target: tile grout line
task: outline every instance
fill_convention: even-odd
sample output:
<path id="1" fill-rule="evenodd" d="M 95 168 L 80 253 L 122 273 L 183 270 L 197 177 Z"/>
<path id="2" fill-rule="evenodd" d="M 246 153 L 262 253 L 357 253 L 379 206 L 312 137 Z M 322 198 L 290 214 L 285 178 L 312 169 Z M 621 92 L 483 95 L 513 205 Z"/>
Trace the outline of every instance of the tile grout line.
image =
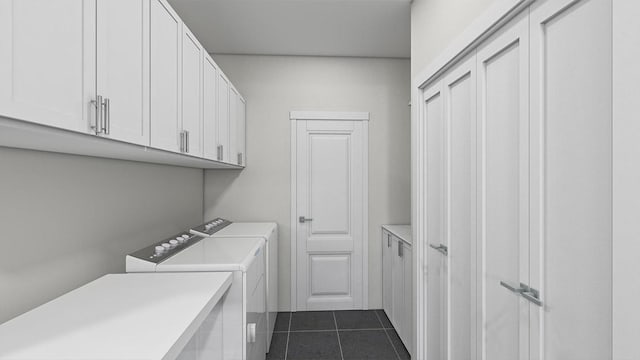
<path id="1" fill-rule="evenodd" d="M 387 330 L 382 322 L 381 317 L 379 316 L 377 311 L 374 311 L 376 315 L 376 316 L 383 327 L 384 332 L 394 351 L 396 355 L 398 360 L 401 360 L 401 358 L 398 351 L 392 341 Z"/>
<path id="2" fill-rule="evenodd" d="M 293 314 L 293 312 L 290 312 L 289 315 L 289 322 L 287 332 L 287 340 L 285 349 L 285 353 L 284 360 L 287 360 L 288 352 L 289 341 L 290 335 L 290 331 Z"/>
<path id="3" fill-rule="evenodd" d="M 343 350 L 342 349 L 341 344 L 340 337 L 338 329 L 337 322 L 335 314 L 335 311 L 332 311 L 333 319 L 334 317 L 334 322 L 336 329 L 336 333 L 340 350 L 341 358 L 343 360 L 344 360 Z"/>

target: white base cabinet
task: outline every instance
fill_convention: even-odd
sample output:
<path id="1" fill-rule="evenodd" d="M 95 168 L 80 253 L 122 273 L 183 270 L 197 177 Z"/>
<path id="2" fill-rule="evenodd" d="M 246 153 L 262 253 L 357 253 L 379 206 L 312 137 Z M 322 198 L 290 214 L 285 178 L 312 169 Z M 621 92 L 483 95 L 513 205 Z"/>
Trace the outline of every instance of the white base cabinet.
<path id="1" fill-rule="evenodd" d="M 383 309 L 409 352 L 412 353 L 413 331 L 413 281 L 411 233 L 410 225 L 384 225 L 382 229 L 383 278 Z"/>

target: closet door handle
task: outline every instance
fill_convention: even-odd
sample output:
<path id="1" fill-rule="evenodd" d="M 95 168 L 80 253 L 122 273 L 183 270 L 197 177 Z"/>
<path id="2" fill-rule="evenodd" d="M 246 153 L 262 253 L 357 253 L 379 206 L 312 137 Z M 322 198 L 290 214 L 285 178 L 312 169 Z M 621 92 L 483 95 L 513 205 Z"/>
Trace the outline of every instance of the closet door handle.
<path id="1" fill-rule="evenodd" d="M 446 256 L 448 255 L 448 247 L 444 245 L 440 244 L 439 245 L 429 244 L 430 247 L 437 251 Z"/>
<path id="2" fill-rule="evenodd" d="M 520 295 L 527 300 L 532 303 L 538 306 L 543 306 L 543 304 L 539 298 L 539 291 L 528 286 L 523 284 L 520 285 L 524 287 L 524 291 L 521 292 Z"/>
<path id="3" fill-rule="evenodd" d="M 500 285 L 505 288 L 512 292 L 517 294 L 521 294 L 524 290 L 525 289 L 521 286 L 517 288 L 514 287 L 503 281 L 500 281 Z"/>

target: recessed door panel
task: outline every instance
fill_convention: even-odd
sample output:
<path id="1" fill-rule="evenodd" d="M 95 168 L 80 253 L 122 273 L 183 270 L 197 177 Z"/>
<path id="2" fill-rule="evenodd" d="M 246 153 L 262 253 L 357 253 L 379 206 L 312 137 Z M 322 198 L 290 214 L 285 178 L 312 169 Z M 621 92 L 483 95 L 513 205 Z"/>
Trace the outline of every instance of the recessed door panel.
<path id="1" fill-rule="evenodd" d="M 309 138 L 310 149 L 309 160 L 311 175 L 315 181 L 310 186 L 310 216 L 314 219 L 311 223 L 310 229 L 312 234 L 317 236 L 337 234 L 345 235 L 349 233 L 350 227 L 350 213 L 349 209 L 350 187 L 350 135 L 332 134 L 312 134 Z"/>
<path id="2" fill-rule="evenodd" d="M 316 254 L 310 256 L 310 277 L 309 281 L 311 285 L 310 292 L 311 296 L 333 295 L 350 296 L 350 255 L 346 254 L 328 255 Z"/>
<path id="3" fill-rule="evenodd" d="M 528 79 L 528 20 L 526 16 L 522 16 L 510 26 L 504 29 L 477 52 L 479 73 L 478 100 L 481 161 L 481 225 L 480 229 L 481 253 L 481 267 L 478 271 L 481 277 L 481 299 L 482 305 L 481 332 L 482 359 L 493 360 L 512 360 L 526 357 L 528 333 L 528 305 L 517 292 L 508 288 L 518 289 L 521 283 L 528 283 Z"/>
<path id="4" fill-rule="evenodd" d="M 612 305 L 611 301 L 612 191 L 611 177 L 612 165 L 612 133 L 611 0 L 585 0 L 576 2 L 564 1 L 548 2 L 532 9 L 531 21 L 533 53 L 532 76 L 532 120 L 534 157 L 532 164 L 534 183 L 532 194 L 533 203 L 532 250 L 532 285 L 540 290 L 544 307 L 535 307 L 532 313 L 538 327 L 532 353 L 534 357 L 549 360 L 595 360 L 611 358 Z"/>

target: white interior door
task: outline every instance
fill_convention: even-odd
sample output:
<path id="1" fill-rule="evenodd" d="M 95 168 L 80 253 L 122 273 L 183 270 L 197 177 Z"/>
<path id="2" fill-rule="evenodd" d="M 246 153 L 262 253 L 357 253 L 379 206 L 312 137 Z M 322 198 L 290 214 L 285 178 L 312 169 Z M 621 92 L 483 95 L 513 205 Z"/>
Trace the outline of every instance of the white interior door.
<path id="1" fill-rule="evenodd" d="M 359 309 L 363 307 L 363 260 L 363 238 L 365 229 L 364 206 L 366 191 L 364 172 L 366 168 L 366 121 L 298 120 L 296 124 L 296 206 L 295 217 L 301 219 L 296 222 L 297 253 L 296 266 L 297 310 Z"/>
<path id="2" fill-rule="evenodd" d="M 479 324 L 481 357 L 486 360 L 511 360 L 528 358 L 529 303 L 516 293 L 520 283 L 528 283 L 529 269 L 528 211 L 529 207 L 529 140 L 528 104 L 529 100 L 529 41 L 528 13 L 526 11 L 486 43 L 477 53 L 478 81 L 478 115 L 480 164 L 479 187 L 480 193 L 479 250 L 480 266 L 477 272 L 479 276 L 481 311 Z"/>
<path id="3" fill-rule="evenodd" d="M 474 54 L 454 67 L 444 79 L 443 94 L 446 107 L 445 115 L 446 119 L 445 141 L 446 147 L 446 190 L 445 195 L 446 239 L 445 243 L 449 249 L 446 257 L 447 283 L 448 352 L 450 360 L 468 360 L 476 358 L 476 236 L 475 218 L 476 210 L 475 188 L 476 170 L 476 58 Z"/>
<path id="4" fill-rule="evenodd" d="M 427 294 L 426 304 L 427 338 L 427 359 L 447 359 L 447 342 L 445 299 L 445 288 L 446 282 L 444 264 L 445 260 L 443 251 L 440 247 L 445 240 L 444 231 L 444 158 L 445 154 L 444 145 L 444 106 L 441 86 L 443 82 L 439 82 L 424 91 L 424 126 L 426 133 L 426 204 L 427 208 L 426 231 L 427 242 L 432 248 L 428 248 L 426 254 L 427 276 L 426 282 Z"/>
<path id="5" fill-rule="evenodd" d="M 531 286 L 539 290 L 544 307 L 532 306 L 532 358 L 548 360 L 596 360 L 612 358 L 612 251 L 612 159 L 612 68 L 611 59 L 612 47 L 611 0 L 589 0 L 575 1 L 545 1 L 531 8 L 531 26 L 532 64 L 531 69 L 532 169 Z"/>

